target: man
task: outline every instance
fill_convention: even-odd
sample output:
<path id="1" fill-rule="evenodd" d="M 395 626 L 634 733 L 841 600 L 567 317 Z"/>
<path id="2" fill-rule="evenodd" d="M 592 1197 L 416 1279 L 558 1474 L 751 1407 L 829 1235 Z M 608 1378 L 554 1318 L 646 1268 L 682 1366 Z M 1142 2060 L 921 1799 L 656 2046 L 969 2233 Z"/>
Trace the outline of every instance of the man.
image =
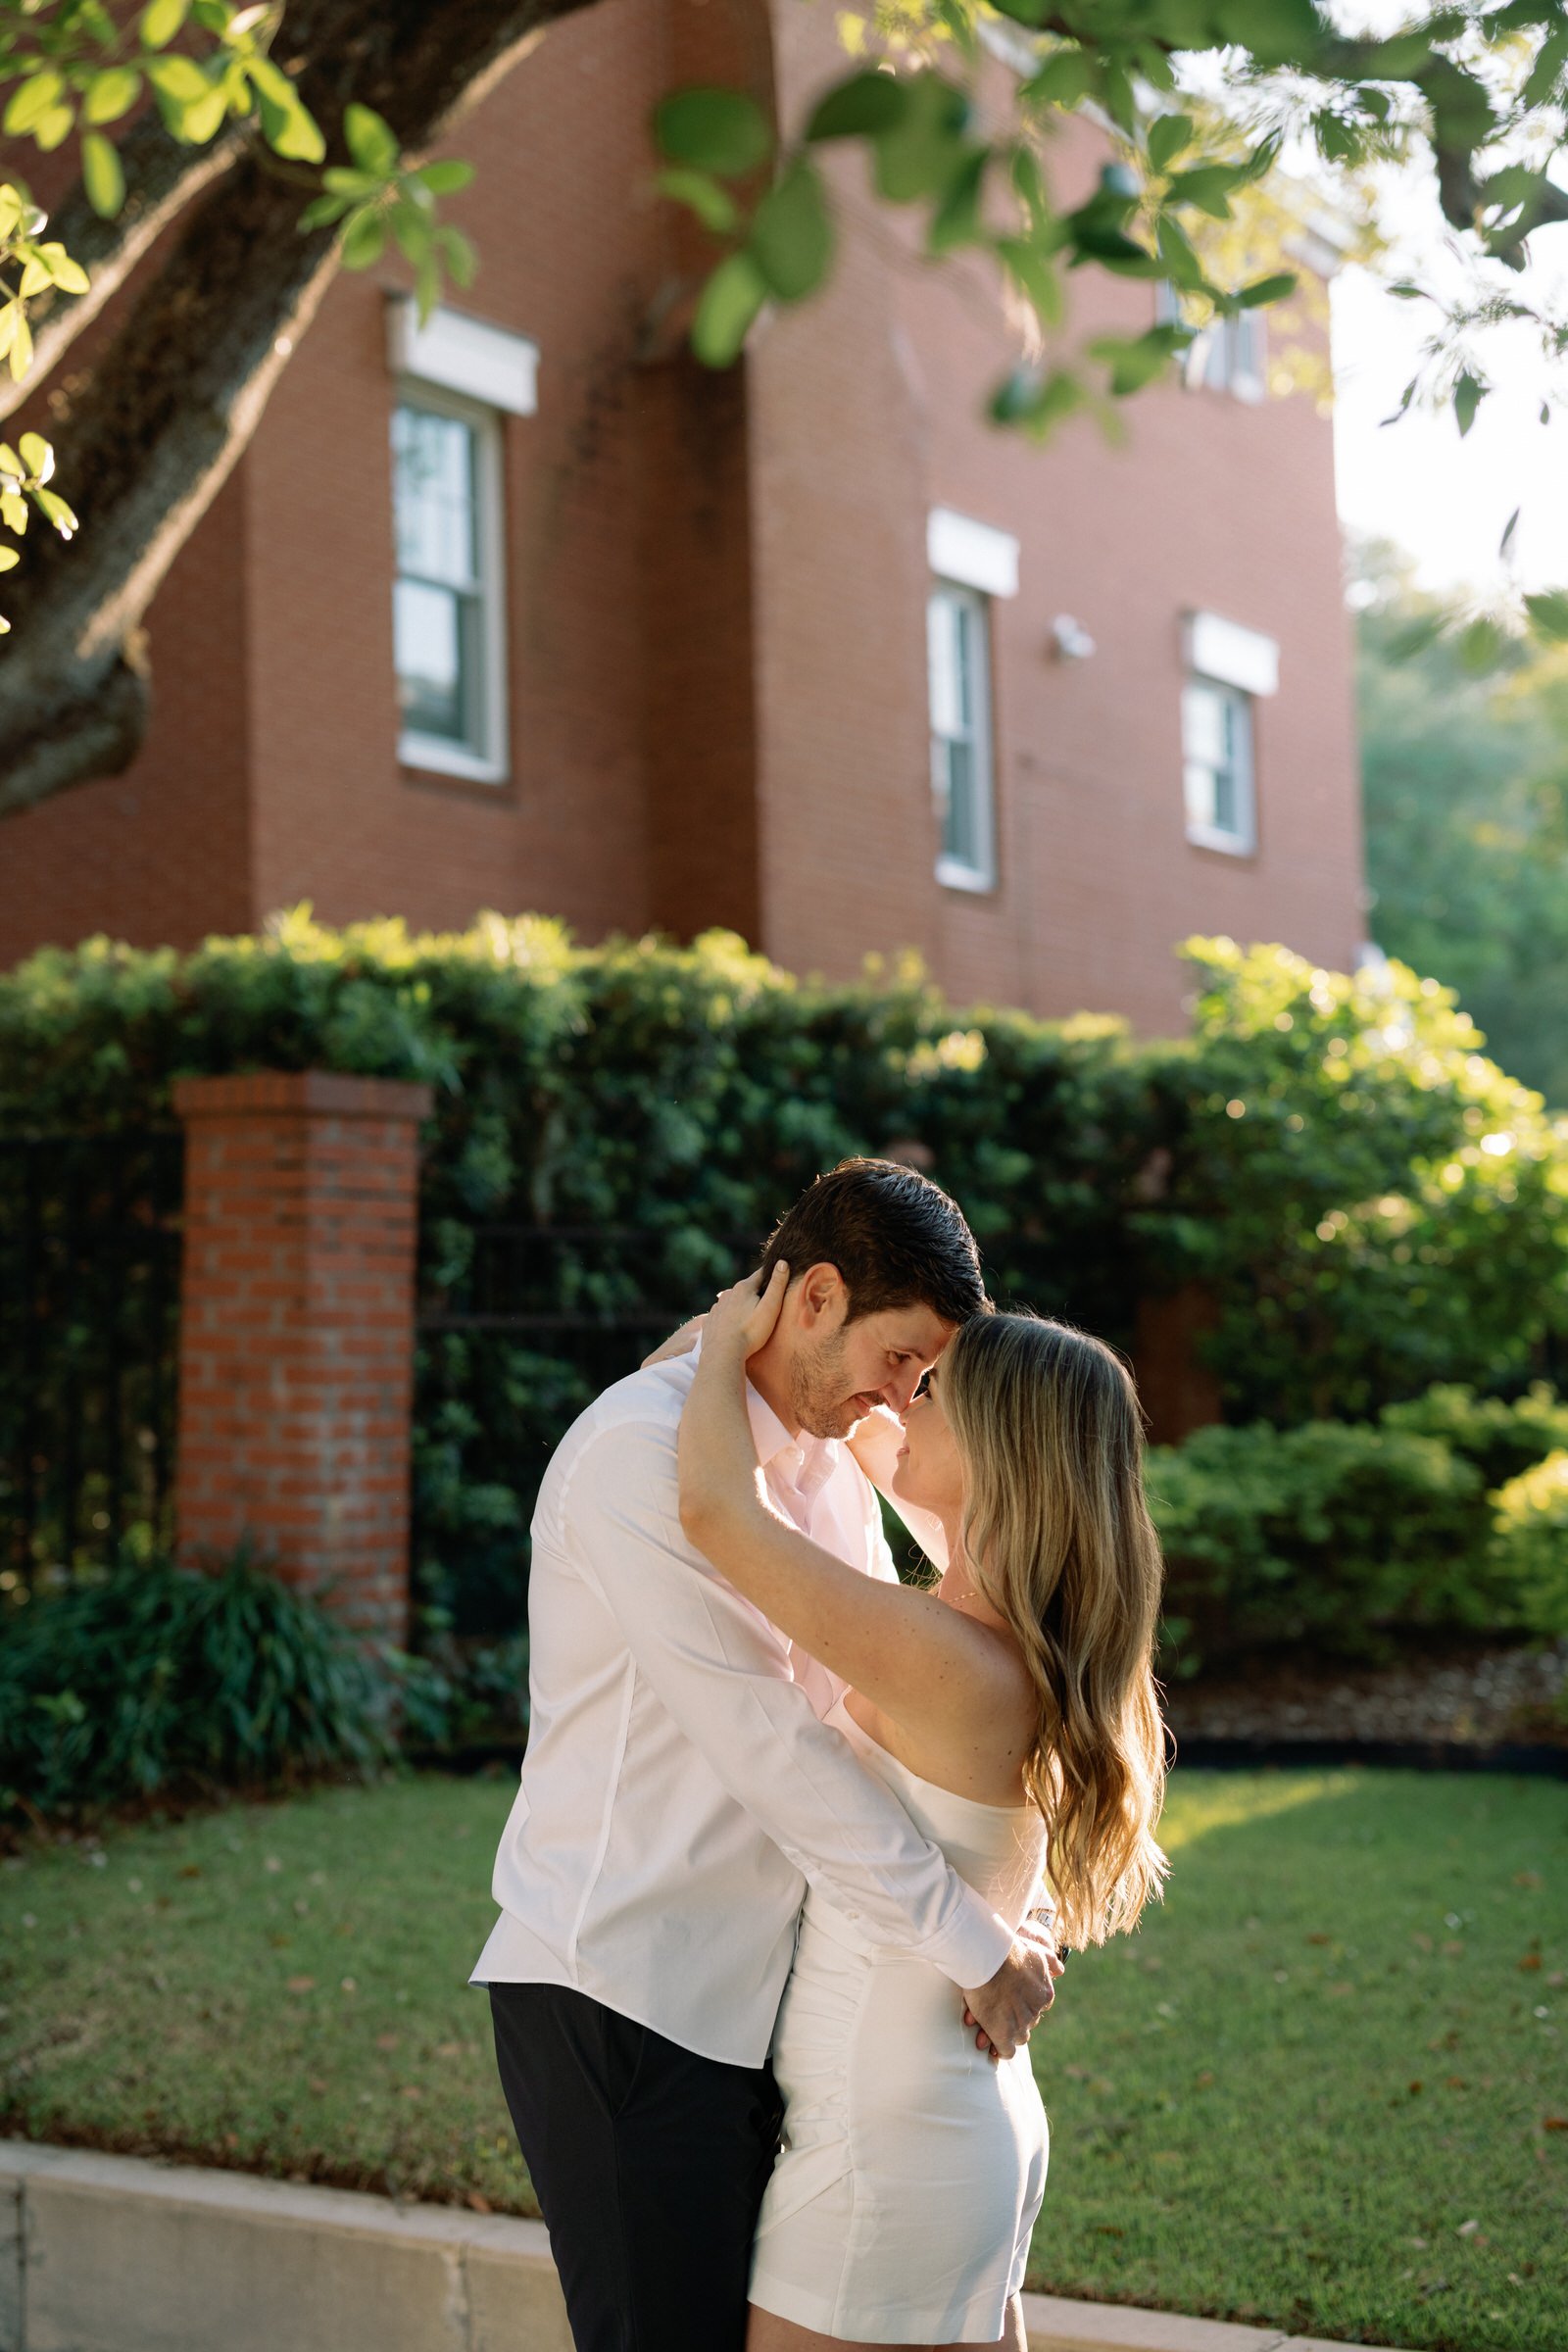
<path id="1" fill-rule="evenodd" d="M 472 1978 L 489 1986 L 502 2082 L 548 2227 L 579 2352 L 740 2352 L 745 2330 L 750 2243 L 777 2141 L 779 2101 L 766 2060 L 806 1883 L 878 1940 L 928 1961 L 954 1982 L 954 2033 L 968 2012 L 1003 2056 L 1010 2055 L 1052 1999 L 1050 1944 L 1014 1939 L 822 1719 L 842 1692 L 833 1676 L 789 1645 L 684 1540 L 677 1507 L 676 1436 L 695 1357 L 656 1361 L 605 1393 L 566 1435 L 547 1470 L 532 1527 L 530 1746 L 492 1880 L 502 1913 Z M 772 1501 L 814 1539 L 870 1575 L 893 1576 L 875 1495 L 838 1440 L 879 1404 L 901 1413 L 958 1323 L 987 1306 L 973 1239 L 953 1200 L 922 1177 L 895 1163 L 853 1159 L 817 1180 L 775 1230 L 763 1262 L 795 1268 L 775 1333 L 748 1365 L 753 1432 Z"/>

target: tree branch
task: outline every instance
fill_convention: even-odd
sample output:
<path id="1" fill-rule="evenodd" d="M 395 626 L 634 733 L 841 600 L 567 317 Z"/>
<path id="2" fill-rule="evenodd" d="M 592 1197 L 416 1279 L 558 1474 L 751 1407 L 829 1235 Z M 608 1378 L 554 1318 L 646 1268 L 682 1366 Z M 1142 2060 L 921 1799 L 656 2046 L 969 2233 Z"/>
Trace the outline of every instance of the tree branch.
<path id="1" fill-rule="evenodd" d="M 132 126 L 118 148 L 128 192 L 120 215 L 108 221 L 92 211 L 79 180 L 51 217 L 49 231 L 89 273 L 88 292 L 75 297 L 56 290 L 34 302 L 28 311 L 34 345 L 33 367 L 21 382 L 0 375 L 0 418 L 6 417 L 34 394 L 83 329 L 118 291 L 157 238 L 180 211 L 231 168 L 248 136 L 239 124 L 204 148 L 181 143 L 169 133 L 155 109 L 147 111 Z"/>
<path id="2" fill-rule="evenodd" d="M 233 162 L 194 214 L 100 363 L 56 444 L 61 481 L 87 519 L 72 544 L 35 525 L 23 567 L 6 582 L 15 631 L 0 664 L 0 813 L 28 806 L 75 782 L 122 771 L 135 756 L 145 732 L 148 696 L 139 654 L 140 624 L 163 577 L 249 442 L 279 373 L 311 321 L 338 264 L 335 231 L 299 234 L 300 196 L 250 153 Z M 377 109 L 414 156 L 431 146 L 519 60 L 546 24 L 594 0 L 298 0 L 285 21 L 290 49 L 306 60 L 300 91 L 332 146 L 340 142 L 343 109 L 352 98 Z"/>

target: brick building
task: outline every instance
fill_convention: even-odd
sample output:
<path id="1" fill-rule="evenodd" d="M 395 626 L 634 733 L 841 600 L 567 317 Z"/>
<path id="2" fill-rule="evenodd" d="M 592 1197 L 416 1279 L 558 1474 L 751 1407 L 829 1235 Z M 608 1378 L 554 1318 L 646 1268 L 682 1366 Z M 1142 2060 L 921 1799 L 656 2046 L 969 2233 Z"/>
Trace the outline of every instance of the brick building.
<path id="1" fill-rule="evenodd" d="M 398 266 L 338 280 L 281 380 L 253 444 L 165 582 L 151 616 L 156 716 L 133 767 L 0 822 L 0 961 L 94 932 L 183 945 L 307 898 L 325 920 L 397 912 L 416 925 L 459 926 L 483 906 L 560 913 L 582 933 L 730 924 L 787 966 L 846 977 L 871 953 L 914 947 L 953 995 L 1176 1025 L 1183 980 L 1171 945 L 1194 930 L 1280 940 L 1337 966 L 1353 959 L 1362 929 L 1358 799 L 1329 423 L 1305 399 L 1261 399 L 1259 355 L 1235 333 L 1208 352 L 1201 383 L 1140 395 L 1119 448 L 1079 422 L 1041 453 L 984 423 L 983 399 L 1012 351 L 992 282 L 970 263 L 922 264 L 902 222 L 870 200 L 858 158 L 840 161 L 850 228 L 825 294 L 760 322 L 741 368 L 716 377 L 692 365 L 667 321 L 689 233 L 652 194 L 646 121 L 656 96 L 679 81 L 730 79 L 771 94 L 786 124 L 840 63 L 826 12 L 783 0 L 606 0 L 558 25 L 453 140 L 479 174 L 453 209 L 483 256 L 473 290 L 419 330 Z M 1136 331 L 1153 316 L 1152 288 L 1076 279 L 1074 329 Z M 1104 150 L 1090 125 L 1071 124 L 1056 163 L 1062 185 L 1091 184 Z"/>

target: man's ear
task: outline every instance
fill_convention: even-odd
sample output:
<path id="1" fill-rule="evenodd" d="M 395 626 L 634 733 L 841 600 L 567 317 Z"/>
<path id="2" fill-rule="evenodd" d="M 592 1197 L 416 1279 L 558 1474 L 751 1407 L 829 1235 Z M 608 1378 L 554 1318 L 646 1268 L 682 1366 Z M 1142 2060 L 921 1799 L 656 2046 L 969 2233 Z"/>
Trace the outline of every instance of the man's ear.
<path id="1" fill-rule="evenodd" d="M 803 1328 L 831 1330 L 844 1320 L 848 1304 L 848 1292 L 839 1269 L 829 1260 L 808 1267 L 801 1279 L 798 1294 L 798 1315 Z"/>

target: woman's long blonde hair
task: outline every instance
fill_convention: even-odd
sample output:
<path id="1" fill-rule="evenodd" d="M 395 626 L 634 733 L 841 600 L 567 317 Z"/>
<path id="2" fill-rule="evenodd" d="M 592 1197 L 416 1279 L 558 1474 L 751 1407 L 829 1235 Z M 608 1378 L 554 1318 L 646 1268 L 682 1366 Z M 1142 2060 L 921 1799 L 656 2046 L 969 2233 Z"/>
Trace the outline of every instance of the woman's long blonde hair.
<path id="1" fill-rule="evenodd" d="M 1061 1324 L 1030 1315 L 998 1312 L 961 1325 L 942 1362 L 941 1395 L 967 1474 L 962 1544 L 974 1587 L 1006 1621 L 1020 1644 L 1039 1697 L 1038 1735 L 1024 1780 L 1048 1826 L 1051 1876 L 1058 1895 L 1058 1939 L 1077 1948 L 1133 1926 L 1146 1902 L 1160 1891 L 1168 1861 L 1152 1836 L 1163 1802 L 1166 1750 L 1152 1669 L 1163 1562 L 1144 1494 L 1142 1418 L 1132 1379 L 1119 1358 L 1100 1341 Z"/>

